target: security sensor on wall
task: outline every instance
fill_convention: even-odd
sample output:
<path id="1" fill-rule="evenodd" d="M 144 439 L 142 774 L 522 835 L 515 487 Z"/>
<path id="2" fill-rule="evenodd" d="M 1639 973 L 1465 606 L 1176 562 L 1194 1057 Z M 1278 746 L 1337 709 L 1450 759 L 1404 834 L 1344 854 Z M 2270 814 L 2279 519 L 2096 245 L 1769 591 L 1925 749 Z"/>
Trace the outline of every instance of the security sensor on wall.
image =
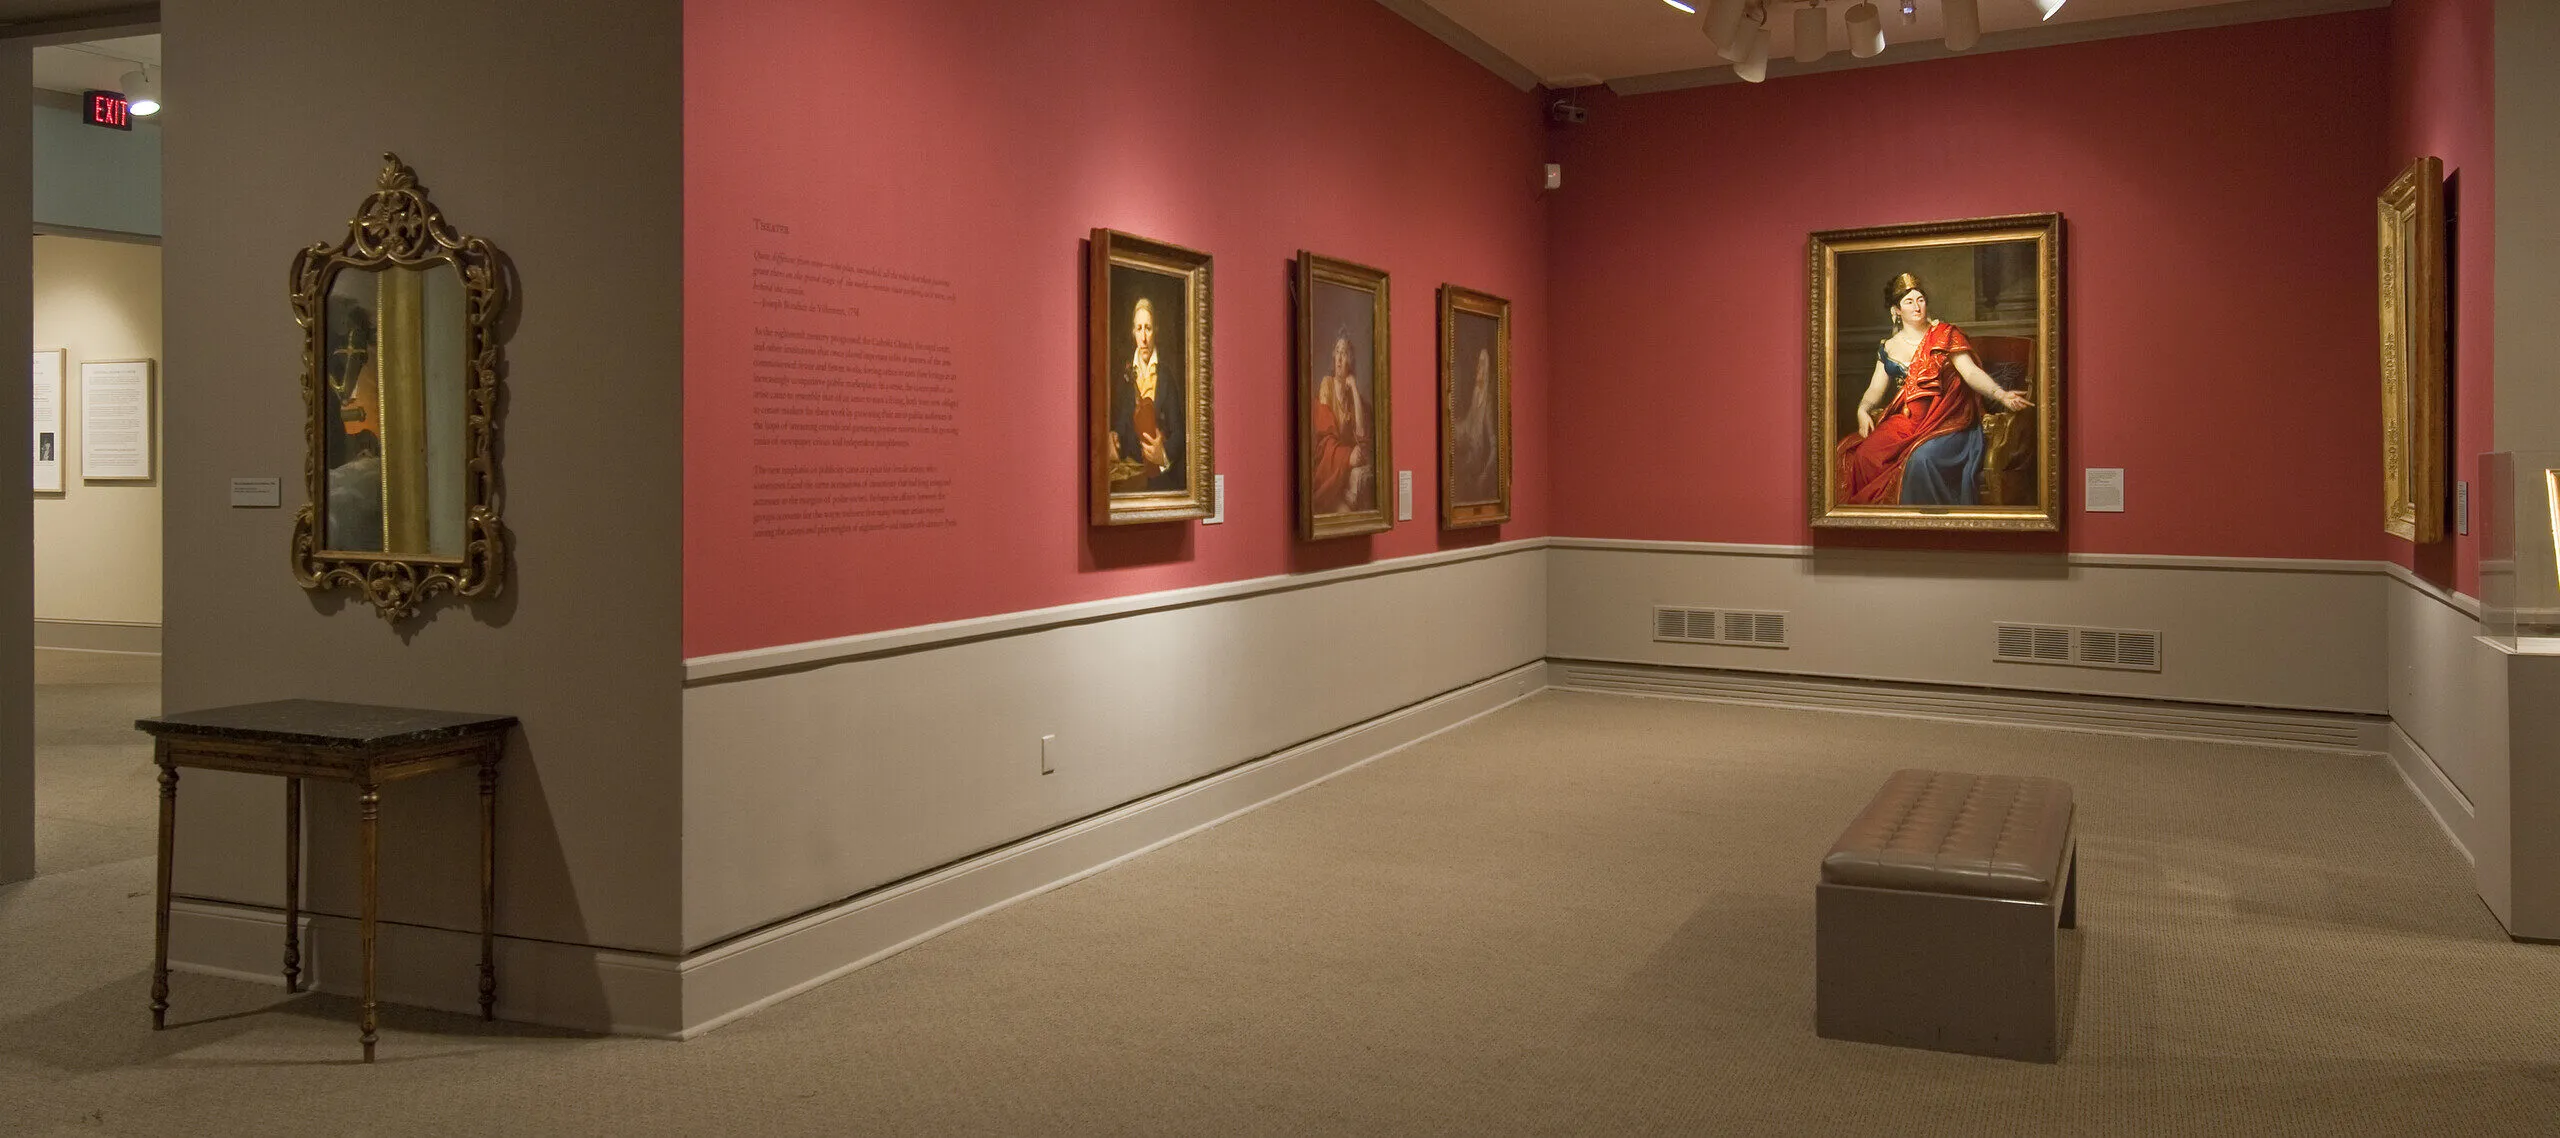
<path id="1" fill-rule="evenodd" d="M 1562 169 L 1560 163 L 1549 162 L 1544 165 L 1543 188 L 1550 191 L 1561 189 L 1562 183 Z"/>

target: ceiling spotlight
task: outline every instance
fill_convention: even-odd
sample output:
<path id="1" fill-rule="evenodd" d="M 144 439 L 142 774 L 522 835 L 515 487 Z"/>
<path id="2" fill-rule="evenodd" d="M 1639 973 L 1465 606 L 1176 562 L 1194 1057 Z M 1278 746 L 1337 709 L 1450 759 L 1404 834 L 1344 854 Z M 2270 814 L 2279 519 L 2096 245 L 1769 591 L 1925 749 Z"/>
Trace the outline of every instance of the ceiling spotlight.
<path id="1" fill-rule="evenodd" d="M 1945 47 L 1952 51 L 1966 51 L 1976 46 L 1982 36 L 1978 0 L 1943 0 L 1943 26 Z"/>
<path id="2" fill-rule="evenodd" d="M 1918 19 L 1918 7 L 1917 0 L 1900 0 L 1899 7 L 1903 22 L 1907 25 L 1916 24 Z"/>
<path id="3" fill-rule="evenodd" d="M 1684 14 L 1695 14 L 1696 10 L 1692 5 L 1681 0 L 1663 0 L 1667 5 Z"/>
<path id="4" fill-rule="evenodd" d="M 137 116 L 149 116 L 161 109 L 159 83 L 148 65 L 143 65 L 141 69 L 124 74 L 121 80 L 122 93 L 126 96 L 130 113 Z"/>
<path id="5" fill-rule="evenodd" d="M 1720 56 L 1730 61 L 1738 59 L 1740 49 L 1747 45 L 1741 42 L 1745 38 L 1740 34 L 1743 20 L 1750 5 L 1747 0 L 1709 0 L 1703 27 L 1705 34 L 1717 48 Z"/>
<path id="6" fill-rule="evenodd" d="M 2039 20 L 2048 20 L 2064 6 L 2067 0 L 2029 0 L 2037 13 Z"/>
<path id="7" fill-rule="evenodd" d="M 1885 48 L 1885 42 L 1879 12 L 1872 3 L 1862 2 L 1848 9 L 1845 15 L 1845 28 L 1849 50 L 1856 58 L 1873 58 Z"/>
<path id="8" fill-rule="evenodd" d="M 1738 76 L 1747 82 L 1759 83 L 1765 80 L 1771 39 L 1764 22 L 1746 34 L 1747 44 L 1743 57 L 1735 62 L 1734 70 Z"/>
<path id="9" fill-rule="evenodd" d="M 1718 41 L 1720 56 L 1729 62 L 1740 63 L 1748 56 L 1755 40 L 1766 34 L 1767 11 L 1759 0 L 1751 0 L 1745 7 L 1745 16 L 1728 38 Z"/>
<path id="10" fill-rule="evenodd" d="M 1825 14 L 1819 0 L 1811 0 L 1794 14 L 1794 58 L 1797 62 L 1809 64 L 1818 62 L 1828 50 Z"/>

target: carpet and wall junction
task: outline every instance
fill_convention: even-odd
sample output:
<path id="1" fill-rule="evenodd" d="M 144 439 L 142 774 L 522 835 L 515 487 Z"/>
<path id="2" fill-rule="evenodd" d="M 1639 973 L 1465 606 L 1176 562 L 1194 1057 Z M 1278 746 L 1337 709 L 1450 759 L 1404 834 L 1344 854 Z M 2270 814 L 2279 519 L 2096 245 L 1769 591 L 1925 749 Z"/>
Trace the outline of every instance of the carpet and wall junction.
<path id="1" fill-rule="evenodd" d="M 2509 944 L 2471 891 L 2467 866 L 2380 758 L 1551 691 L 1084 881 L 975 921 L 874 966 L 688 1043 L 592 1038 L 390 1008 L 379 1066 L 356 1066 L 350 1002 L 201 976 L 177 976 L 172 1031 L 148 1031 L 149 858 L 65 867 L 0 895 L 0 1128 L 15 1133 L 1434 1133 L 2251 1134 L 2550 1133 L 2560 1115 L 2560 949 Z M 2064 1061 L 2046 1066 L 1819 1040 L 1811 1033 L 1813 885 L 1819 856 L 1889 771 L 1905 764 L 2054 775 L 2074 783 L 2080 804 L 2083 932 L 2066 938 L 2066 966 L 2079 975 Z"/>

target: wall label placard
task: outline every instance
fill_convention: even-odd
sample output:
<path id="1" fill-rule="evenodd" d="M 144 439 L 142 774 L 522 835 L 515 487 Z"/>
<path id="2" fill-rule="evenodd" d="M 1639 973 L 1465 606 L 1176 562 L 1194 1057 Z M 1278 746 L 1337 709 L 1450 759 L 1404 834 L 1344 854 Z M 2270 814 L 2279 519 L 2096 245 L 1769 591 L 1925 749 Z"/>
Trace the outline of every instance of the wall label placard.
<path id="1" fill-rule="evenodd" d="M 2085 468 L 2085 482 L 2084 507 L 2087 512 L 2124 512 L 2124 468 Z"/>
<path id="2" fill-rule="evenodd" d="M 277 508 L 281 506 L 280 477 L 234 477 L 229 480 L 229 505 L 234 508 Z"/>
<path id="3" fill-rule="evenodd" d="M 64 490 L 62 468 L 63 452 L 62 413 L 65 351 L 60 348 L 33 352 L 31 456 L 32 460 L 32 489 L 37 492 L 58 493 Z"/>
<path id="4" fill-rule="evenodd" d="M 82 436 L 82 476 L 84 481 L 147 481 L 153 477 L 153 360 L 85 361 L 79 369 Z"/>

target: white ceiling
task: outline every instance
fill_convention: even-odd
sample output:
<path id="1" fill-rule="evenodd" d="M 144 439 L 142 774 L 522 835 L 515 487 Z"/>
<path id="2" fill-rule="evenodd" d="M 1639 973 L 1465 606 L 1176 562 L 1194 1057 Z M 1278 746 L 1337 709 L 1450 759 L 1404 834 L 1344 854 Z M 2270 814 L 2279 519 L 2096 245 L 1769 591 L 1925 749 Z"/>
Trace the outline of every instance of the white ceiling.
<path id="1" fill-rule="evenodd" d="M 154 34 L 52 46 L 40 46 L 33 49 L 32 69 L 35 88 L 77 94 L 90 89 L 118 90 L 124 74 L 135 69 L 138 63 L 160 64 L 161 36 Z"/>
<path id="2" fill-rule="evenodd" d="M 1682 13 L 1660 0 L 1418 0 L 1553 88 L 1729 68 L 1703 34 L 1703 16 Z M 2030 46 L 2022 37 L 2048 42 L 2167 30 L 2174 27 L 2380 6 L 2389 0 L 2071 0 L 2041 28 L 2029 0 L 1979 0 L 1985 47 Z M 1942 55 L 1941 0 L 1917 0 L 1918 20 L 1906 25 L 1900 13 L 1900 0 L 1872 0 L 1883 15 L 1887 51 L 1872 60 L 1851 60 L 1842 45 L 1844 12 L 1857 0 L 1817 0 L 1825 10 L 1830 54 L 1822 68 L 1887 64 L 1919 54 Z M 1794 50 L 1794 17 L 1806 0 L 1767 0 L 1773 61 L 1785 60 Z M 1770 74 L 1784 75 L 1792 65 L 1777 63 Z M 1633 90 L 1686 84 L 1635 84 Z M 1708 0 L 1685 0 L 1704 13 Z"/>

